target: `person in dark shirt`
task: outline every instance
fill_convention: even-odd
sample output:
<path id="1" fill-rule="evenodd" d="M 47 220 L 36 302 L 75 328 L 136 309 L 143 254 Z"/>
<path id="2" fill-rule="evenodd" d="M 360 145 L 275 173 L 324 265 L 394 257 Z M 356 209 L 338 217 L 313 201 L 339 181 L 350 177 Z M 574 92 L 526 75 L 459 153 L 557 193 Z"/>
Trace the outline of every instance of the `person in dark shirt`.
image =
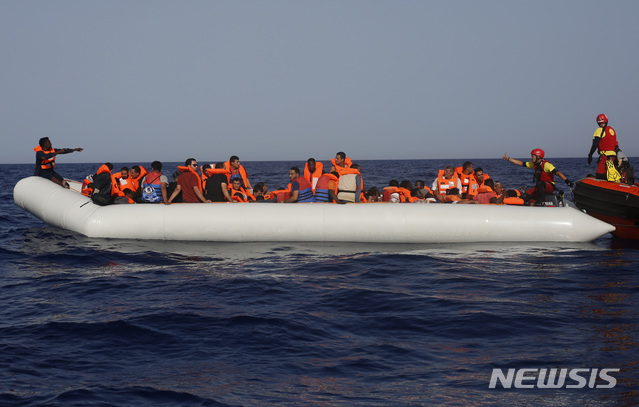
<path id="1" fill-rule="evenodd" d="M 228 181 L 225 168 L 224 163 L 217 163 L 214 169 L 208 172 L 209 175 L 205 183 L 205 197 L 213 202 L 235 202 L 230 195 L 228 189 Z"/>
<path id="2" fill-rule="evenodd" d="M 83 151 L 83 148 L 77 148 L 71 149 L 67 148 L 59 149 L 54 149 L 50 140 L 48 137 L 44 137 L 39 140 L 39 145 L 34 150 L 36 153 L 36 158 L 35 171 L 34 175 L 49 179 L 55 183 L 66 188 L 69 188 L 69 184 L 65 182 L 63 177 L 54 171 L 55 165 L 55 159 L 58 154 L 65 154 Z"/>

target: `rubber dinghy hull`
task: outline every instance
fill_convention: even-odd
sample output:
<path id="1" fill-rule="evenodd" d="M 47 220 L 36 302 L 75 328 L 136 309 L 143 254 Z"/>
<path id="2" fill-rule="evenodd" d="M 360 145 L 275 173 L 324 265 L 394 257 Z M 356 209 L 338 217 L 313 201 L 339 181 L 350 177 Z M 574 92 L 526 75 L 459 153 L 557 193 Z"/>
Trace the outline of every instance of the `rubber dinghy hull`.
<path id="1" fill-rule="evenodd" d="M 570 207 L 535 207 L 488 205 L 420 204 L 286 204 L 253 203 L 175 204 L 171 205 L 151 204 L 97 206 L 86 197 L 74 191 L 62 188 L 48 180 L 38 177 L 29 177 L 18 182 L 14 189 L 14 200 L 18 206 L 50 225 L 79 233 L 88 237 L 193 241 L 258 242 L 292 242 L 297 241 L 381 243 L 510 242 L 588 242 L 612 231 L 614 227 Z"/>

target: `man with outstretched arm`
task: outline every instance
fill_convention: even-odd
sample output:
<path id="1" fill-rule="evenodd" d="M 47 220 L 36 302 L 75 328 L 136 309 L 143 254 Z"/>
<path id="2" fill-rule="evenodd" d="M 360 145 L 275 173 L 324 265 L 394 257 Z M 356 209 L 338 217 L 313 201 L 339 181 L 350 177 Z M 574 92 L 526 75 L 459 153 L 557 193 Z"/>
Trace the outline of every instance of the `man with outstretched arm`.
<path id="1" fill-rule="evenodd" d="M 76 148 L 72 149 L 66 148 L 58 149 L 54 149 L 50 140 L 48 137 L 44 137 L 39 140 L 39 145 L 34 150 L 36 153 L 36 163 L 34 175 L 49 179 L 55 183 L 66 188 L 70 188 L 61 175 L 55 172 L 55 160 L 57 155 L 83 151 L 83 148 Z"/>
<path id="2" fill-rule="evenodd" d="M 565 182 L 570 188 L 574 188 L 574 183 L 567 178 L 564 174 L 560 172 L 550 163 L 544 159 L 545 152 L 539 148 L 531 150 L 531 161 L 525 162 L 509 157 L 505 152 L 503 159 L 517 165 L 526 167 L 536 170 L 533 179 L 534 186 L 525 193 L 522 197 L 526 202 L 530 199 L 536 199 L 535 206 L 544 206 L 546 193 L 552 193 L 556 189 L 554 179 L 555 174 Z"/>

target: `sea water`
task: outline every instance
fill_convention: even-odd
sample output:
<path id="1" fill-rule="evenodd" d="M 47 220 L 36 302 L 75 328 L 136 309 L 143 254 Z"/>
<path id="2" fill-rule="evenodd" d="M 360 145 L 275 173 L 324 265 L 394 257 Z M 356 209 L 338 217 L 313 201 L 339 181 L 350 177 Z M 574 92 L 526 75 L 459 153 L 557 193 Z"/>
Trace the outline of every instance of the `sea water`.
<path id="1" fill-rule="evenodd" d="M 411 406 L 442 405 L 637 405 L 639 369 L 639 255 L 637 242 L 619 240 L 607 235 L 591 243 L 505 244 L 389 245 L 318 243 L 195 243 L 92 239 L 47 226 L 15 205 L 11 193 L 17 180 L 33 174 L 33 165 L 0 165 L 0 405 L 15 406 L 167 406 Z M 425 180 L 428 186 L 446 164 L 461 166 L 462 160 L 404 160 L 396 161 L 360 161 L 365 185 L 383 187 L 392 179 Z M 304 161 L 243 162 L 253 183 L 265 180 L 271 190 L 287 184 L 290 166 L 303 167 Z M 472 161 L 510 189 L 531 184 L 532 171 L 497 159 Z M 540 388 L 537 379 L 540 370 L 564 369 L 571 374 L 579 368 L 585 383 L 569 378 L 559 388 Z M 573 181 L 593 171 L 582 158 L 550 160 Z M 100 164 L 65 164 L 62 156 L 56 170 L 66 177 L 80 180 L 97 169 Z M 515 374 L 510 386 L 499 381 L 491 389 L 490 382 L 496 368 L 506 376 L 511 368 Z M 612 368 L 613 388 L 597 373 Z M 382 235 L 386 231 L 371 218 L 369 227 Z M 178 163 L 165 163 L 164 172 L 170 177 Z M 558 186 L 569 194 L 569 188 L 559 181 Z"/>

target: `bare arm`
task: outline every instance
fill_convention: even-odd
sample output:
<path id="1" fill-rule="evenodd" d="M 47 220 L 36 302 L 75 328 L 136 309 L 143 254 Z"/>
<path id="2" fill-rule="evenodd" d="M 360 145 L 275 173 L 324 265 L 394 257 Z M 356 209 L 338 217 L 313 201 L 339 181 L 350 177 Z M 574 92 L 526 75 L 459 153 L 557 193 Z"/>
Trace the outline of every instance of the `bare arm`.
<path id="1" fill-rule="evenodd" d="M 181 186 L 178 184 L 175 189 L 168 201 L 170 204 L 174 198 L 181 192 Z"/>
<path id="2" fill-rule="evenodd" d="M 520 166 L 524 166 L 524 162 L 521 161 L 510 157 L 509 157 L 506 152 L 502 158 L 504 158 L 503 159 L 512 163 Z"/>
<path id="3" fill-rule="evenodd" d="M 567 181 L 568 179 L 564 174 L 559 171 L 557 171 L 556 174 L 558 176 L 564 181 Z"/>
<path id="4" fill-rule="evenodd" d="M 295 190 L 291 192 L 291 197 L 284 201 L 284 203 L 292 203 L 297 202 L 297 200 L 299 195 L 299 191 L 297 190 Z"/>
<path id="5" fill-rule="evenodd" d="M 164 205 L 165 204 L 170 204 L 169 200 L 167 198 L 167 184 L 164 182 L 162 182 L 161 185 L 161 191 Z M 140 189 L 139 187 L 138 189 Z"/>
<path id="6" fill-rule="evenodd" d="M 211 201 L 205 198 L 202 194 L 198 186 L 193 186 L 193 189 L 195 194 L 201 202 L 210 203 Z"/>

